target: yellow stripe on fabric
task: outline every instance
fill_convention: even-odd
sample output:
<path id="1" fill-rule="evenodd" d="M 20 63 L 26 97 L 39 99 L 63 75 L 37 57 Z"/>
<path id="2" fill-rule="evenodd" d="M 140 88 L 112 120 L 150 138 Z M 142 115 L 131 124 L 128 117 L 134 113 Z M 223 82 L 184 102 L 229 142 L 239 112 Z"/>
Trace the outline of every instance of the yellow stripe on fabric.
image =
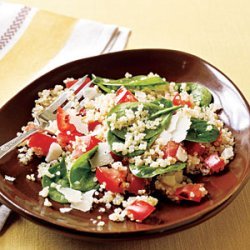
<path id="1" fill-rule="evenodd" d="M 0 62 L 0 82 L 2 91 L 9 97 L 13 95 L 26 84 L 30 80 L 32 75 L 33 75 L 49 62 L 64 46 L 71 33 L 73 27 L 76 22 L 76 19 L 59 15 L 45 11 L 40 11 L 36 13 L 27 29 L 19 40 Z M 0 99 L 0 101 L 0 107 L 2 104 Z"/>

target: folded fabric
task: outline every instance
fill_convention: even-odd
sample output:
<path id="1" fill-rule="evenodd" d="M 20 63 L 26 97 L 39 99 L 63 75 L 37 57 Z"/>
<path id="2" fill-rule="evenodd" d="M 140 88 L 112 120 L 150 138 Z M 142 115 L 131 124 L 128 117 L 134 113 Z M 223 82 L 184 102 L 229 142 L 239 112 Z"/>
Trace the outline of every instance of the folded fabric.
<path id="1" fill-rule="evenodd" d="M 1 78 L 0 86 L 1 96 L 12 96 L 21 89 L 28 83 L 35 78 L 58 66 L 73 60 L 105 53 L 117 51 L 124 49 L 127 43 L 130 33 L 129 29 L 115 25 L 103 24 L 89 20 L 77 19 L 44 11 L 18 4 L 0 3 L 0 80 Z M 3 205 L 0 208 L 0 232 L 10 212 L 8 208 Z M 3 104 L 0 99 L 0 107 Z"/>
<path id="2" fill-rule="evenodd" d="M 81 19 L 77 19 L 29 7 L 19 4 L 0 3 L 0 77 L 5 86 L 1 86 L 1 91 L 8 91 L 12 90 L 13 94 L 22 87 L 36 77 L 58 66 L 73 60 L 105 53 L 117 51 L 124 49 L 127 43 L 130 34 L 130 30 L 126 28 L 108 24 L 104 24 L 93 21 Z"/>

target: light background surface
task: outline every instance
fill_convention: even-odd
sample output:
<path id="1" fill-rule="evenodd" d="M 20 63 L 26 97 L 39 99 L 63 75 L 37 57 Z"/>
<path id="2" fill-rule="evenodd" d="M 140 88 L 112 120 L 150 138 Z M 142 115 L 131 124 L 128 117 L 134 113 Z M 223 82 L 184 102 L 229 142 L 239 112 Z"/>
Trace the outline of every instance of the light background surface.
<path id="1" fill-rule="evenodd" d="M 247 99 L 250 100 L 250 87 L 249 83 L 250 75 L 250 2 L 246 0 L 213 0 L 207 1 L 199 0 L 95 0 L 21 0 L 12 2 L 21 3 L 62 14 L 80 18 L 90 19 L 106 23 L 112 23 L 131 28 L 132 34 L 126 49 L 147 48 L 162 48 L 182 50 L 196 55 L 208 61 L 217 67 L 236 83 Z M 112 244 L 91 243 L 67 238 L 59 233 L 32 223 L 23 218 L 16 219 L 4 234 L 0 236 L 0 248 L 4 250 L 15 249 L 97 249 L 127 249 L 131 250 L 162 249 L 210 249 L 250 249 L 250 182 L 235 200 L 224 210 L 216 216 L 198 226 L 176 234 L 160 238 L 135 241 L 128 241 Z M 0 82 L 0 95 L 1 102 L 6 102 L 14 92 L 13 88 L 3 94 L 1 88 L 4 83 Z M 16 82 L 16 88 L 20 84 L 29 84 Z"/>

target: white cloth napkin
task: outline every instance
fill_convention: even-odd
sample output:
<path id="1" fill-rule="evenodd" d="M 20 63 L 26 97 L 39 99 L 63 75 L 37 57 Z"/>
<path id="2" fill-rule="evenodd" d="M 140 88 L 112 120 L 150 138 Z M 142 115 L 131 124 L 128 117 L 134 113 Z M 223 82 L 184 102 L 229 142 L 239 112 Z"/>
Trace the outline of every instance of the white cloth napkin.
<path id="1" fill-rule="evenodd" d="M 130 34 L 130 30 L 124 27 L 120 27 L 110 24 L 104 24 L 93 21 L 81 19 L 76 19 L 40 10 L 19 4 L 0 3 L 0 74 L 8 89 L 13 82 L 30 81 L 42 74 L 58 66 L 73 60 L 105 53 L 123 50 L 127 43 Z M 53 49 L 53 58 L 50 53 L 44 60 L 42 67 L 33 67 L 32 64 L 37 65 L 37 60 L 42 59 L 33 57 L 30 52 L 29 46 L 35 46 L 36 39 L 45 29 L 49 29 L 49 32 L 58 31 L 61 27 L 62 31 L 58 36 L 62 35 L 62 39 L 56 37 L 59 45 L 55 45 L 51 37 L 41 37 L 46 45 L 50 42 Z M 0 232 L 11 211 L 3 204 L 0 208 Z M 18 79 L 19 75 L 25 70 L 25 77 Z M 12 69 L 12 74 L 3 73 L 10 68 Z M 29 62 L 30 66 L 23 69 L 19 69 Z M 42 26 L 47 19 L 47 27 Z M 1 91 L 5 91 L 1 85 Z M 42 49 L 37 46 L 37 50 Z M 61 39 L 65 42 L 60 43 Z M 18 69 L 23 71 L 16 72 Z M 19 88 L 16 85 L 12 87 Z M 27 57 L 29 60 L 27 63 Z"/>

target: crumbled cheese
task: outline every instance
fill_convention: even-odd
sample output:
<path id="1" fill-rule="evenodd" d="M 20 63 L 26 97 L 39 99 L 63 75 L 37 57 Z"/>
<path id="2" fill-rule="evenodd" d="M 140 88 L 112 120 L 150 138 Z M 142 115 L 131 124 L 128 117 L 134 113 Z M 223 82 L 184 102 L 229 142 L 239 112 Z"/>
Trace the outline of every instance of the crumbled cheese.
<path id="1" fill-rule="evenodd" d="M 61 208 L 58 210 L 62 213 L 67 213 L 71 211 L 73 209 L 70 207 L 64 207 L 66 208 Z"/>
<path id="2" fill-rule="evenodd" d="M 221 154 L 221 157 L 226 160 L 227 160 L 231 159 L 234 155 L 233 148 L 232 146 L 225 148 Z"/>
<path id="3" fill-rule="evenodd" d="M 58 143 L 54 142 L 50 145 L 49 151 L 45 159 L 46 162 L 50 162 L 54 160 L 58 159 L 58 158 L 62 153 L 63 152 L 61 147 Z"/>
<path id="4" fill-rule="evenodd" d="M 116 208 L 113 213 L 109 215 L 109 219 L 113 221 L 120 221 L 120 222 L 125 220 L 125 216 L 127 215 L 127 211 L 125 210 L 120 209 L 122 208 Z"/>
<path id="5" fill-rule="evenodd" d="M 14 177 L 10 177 L 12 176 L 5 175 L 5 180 L 12 182 L 17 178 Z"/>
<path id="6" fill-rule="evenodd" d="M 103 227 L 105 224 L 105 222 L 103 221 L 99 221 L 97 224 L 98 227 Z"/>
<path id="7" fill-rule="evenodd" d="M 98 92 L 98 88 L 92 87 L 85 87 L 82 92 L 84 98 L 88 100 L 91 100 L 95 98 L 101 94 L 99 90 Z"/>
<path id="8" fill-rule="evenodd" d="M 183 162 L 187 161 L 188 158 L 187 153 L 183 147 L 181 146 L 179 146 L 177 150 L 176 155 L 177 159 Z"/>
<path id="9" fill-rule="evenodd" d="M 31 175 L 26 175 L 26 179 L 30 180 L 31 181 L 35 181 L 35 177 L 34 174 L 29 174 Z"/>
<path id="10" fill-rule="evenodd" d="M 100 207 L 98 211 L 102 213 L 105 212 L 105 208 L 101 207 Z"/>
<path id="11" fill-rule="evenodd" d="M 49 192 L 49 186 L 45 187 L 39 192 L 39 195 L 43 197 L 44 198 L 46 198 L 48 196 Z"/>
<path id="12" fill-rule="evenodd" d="M 45 206 L 49 207 L 53 205 L 52 204 L 48 199 L 49 198 L 45 198 L 44 202 L 44 206 Z"/>

